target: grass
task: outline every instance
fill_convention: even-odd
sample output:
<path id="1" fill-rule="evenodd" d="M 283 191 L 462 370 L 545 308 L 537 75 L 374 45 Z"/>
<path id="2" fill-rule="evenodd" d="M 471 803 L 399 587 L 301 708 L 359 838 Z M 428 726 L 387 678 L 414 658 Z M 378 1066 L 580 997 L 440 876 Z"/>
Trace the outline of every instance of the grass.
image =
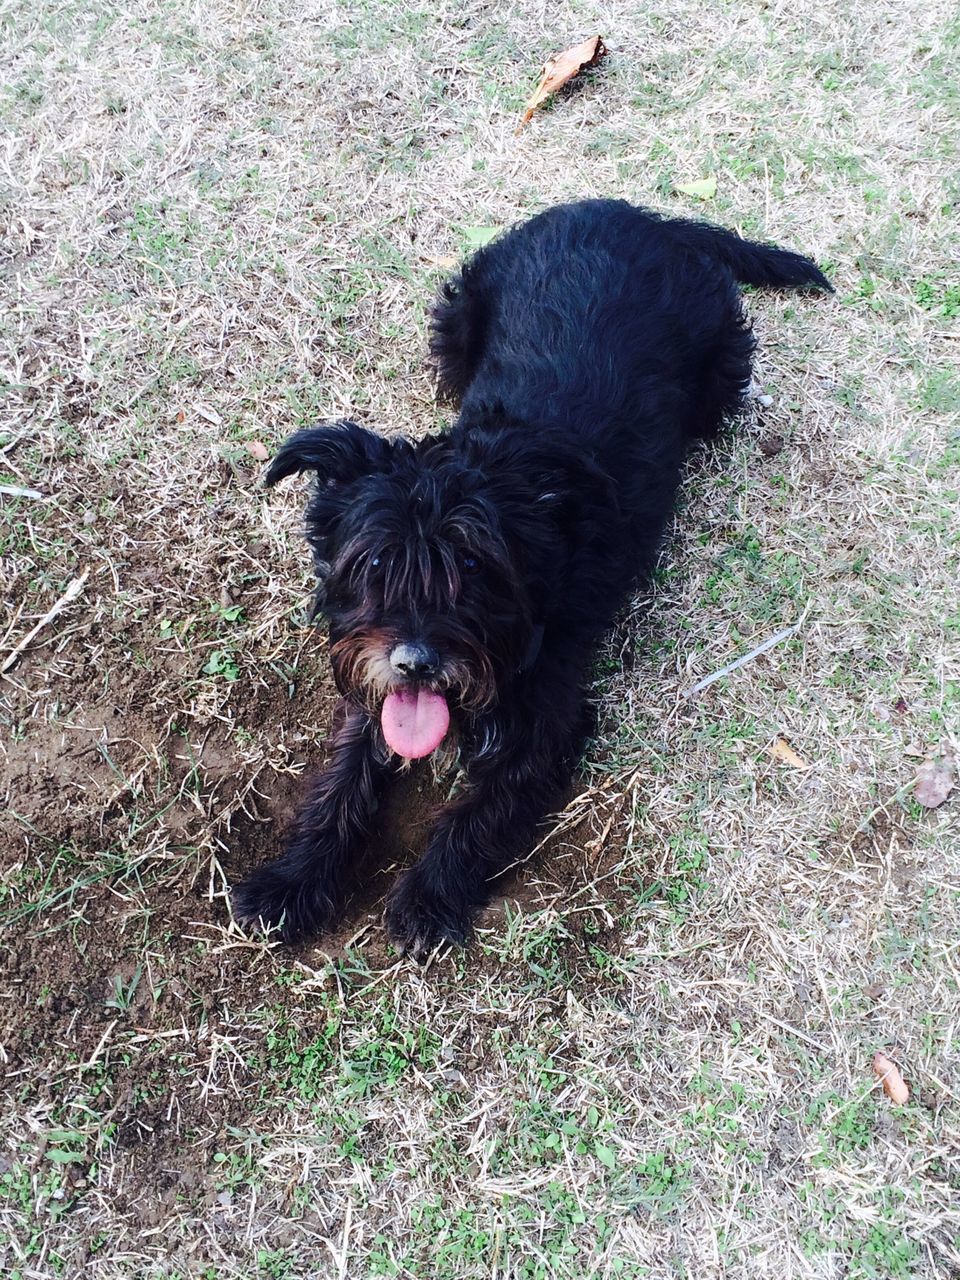
<path id="1" fill-rule="evenodd" d="M 755 7 L 694 1 L 538 6 L 261 5 L 227 10 L 148 1 L 6 8 L 0 15 L 4 310 L 0 314 L 0 481 L 45 497 L 0 496 L 3 656 L 87 568 L 87 586 L 2 680 L 5 811 L 1 818 L 0 1260 L 9 1277 L 271 1278 L 360 1277 L 945 1279 L 960 1269 L 960 1116 L 957 1081 L 960 866 L 956 799 L 924 812 L 911 794 L 919 762 L 960 734 L 957 133 L 960 30 L 948 3 Z M 305 771 L 320 760 L 333 701 L 322 641 L 305 623 L 309 582 L 297 485 L 266 496 L 256 455 L 316 418 L 350 416 L 386 431 L 424 432 L 442 423 L 424 360 L 427 307 L 448 259 L 548 202 L 587 194 L 626 196 L 810 251 L 836 279 L 835 300 L 751 293 L 763 400 L 714 455 L 694 458 L 658 581 L 628 611 L 595 666 L 602 725 L 575 796 L 468 951 L 416 969 L 386 948 L 375 893 L 333 938 L 292 954 L 244 937 L 228 922 L 226 887 L 274 850 Z M 515 136 L 517 113 L 550 52 L 598 30 L 612 52 L 601 68 Z M 390 821 L 386 862 L 420 846 L 431 779 L 414 777 Z M 912 1090 L 906 1107 L 890 1106 L 870 1068 L 877 1049 L 897 1060 Z M 802 617 L 796 634 L 690 699 L 691 686 Z M 675 186 L 715 175 L 717 196 L 701 203 Z M 810 767 L 794 770 L 767 750 L 782 736 Z"/>

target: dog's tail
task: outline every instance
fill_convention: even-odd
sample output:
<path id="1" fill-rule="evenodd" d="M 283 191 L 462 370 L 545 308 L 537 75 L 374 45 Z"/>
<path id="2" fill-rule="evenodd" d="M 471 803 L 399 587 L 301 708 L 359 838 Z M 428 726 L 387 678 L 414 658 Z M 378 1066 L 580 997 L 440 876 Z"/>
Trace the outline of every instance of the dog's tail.
<path id="1" fill-rule="evenodd" d="M 745 240 L 722 228 L 710 224 L 683 221 L 671 224 L 676 235 L 691 248 L 724 263 L 740 283 L 763 287 L 782 288 L 819 288 L 833 293 L 833 287 L 829 280 L 809 258 L 776 245 Z"/>

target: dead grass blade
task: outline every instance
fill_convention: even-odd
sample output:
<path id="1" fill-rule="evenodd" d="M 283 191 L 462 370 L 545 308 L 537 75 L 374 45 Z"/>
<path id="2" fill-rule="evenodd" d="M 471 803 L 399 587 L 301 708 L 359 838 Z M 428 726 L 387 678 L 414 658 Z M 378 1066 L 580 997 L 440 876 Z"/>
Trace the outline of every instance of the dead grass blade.
<path id="1" fill-rule="evenodd" d="M 89 575 L 89 567 L 78 577 L 72 580 L 62 595 L 35 625 L 10 652 L 0 668 L 0 674 L 5 673 L 13 667 L 38 634 L 65 608 L 83 592 Z"/>

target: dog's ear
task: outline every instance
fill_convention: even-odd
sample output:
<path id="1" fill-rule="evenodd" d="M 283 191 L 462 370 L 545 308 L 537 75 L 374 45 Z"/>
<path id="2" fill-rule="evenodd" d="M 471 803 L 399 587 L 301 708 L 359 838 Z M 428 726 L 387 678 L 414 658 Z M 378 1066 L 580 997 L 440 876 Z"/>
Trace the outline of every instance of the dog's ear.
<path id="1" fill-rule="evenodd" d="M 319 480 L 335 486 L 388 467 L 394 449 L 390 442 L 350 421 L 341 421 L 298 431 L 285 442 L 273 460 L 266 474 L 265 483 L 269 486 L 286 477 L 307 470 L 317 471 Z"/>

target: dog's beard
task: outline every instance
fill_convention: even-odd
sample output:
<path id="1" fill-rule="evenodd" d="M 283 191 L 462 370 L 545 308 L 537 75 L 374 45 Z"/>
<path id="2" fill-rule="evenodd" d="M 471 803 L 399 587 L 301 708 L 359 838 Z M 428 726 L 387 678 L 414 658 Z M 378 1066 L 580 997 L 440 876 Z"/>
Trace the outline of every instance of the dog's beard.
<path id="1" fill-rule="evenodd" d="M 440 668 L 429 680 L 411 683 L 399 676 L 391 664 L 389 654 L 399 641 L 397 637 L 376 629 L 348 633 L 331 644 L 330 656 L 337 685 L 344 695 L 363 708 L 373 717 L 380 717 L 389 699 L 410 695 L 410 691 L 424 690 L 424 704 L 435 698 L 443 699 L 449 711 L 479 712 L 487 709 L 497 701 L 497 684 L 493 661 L 482 647 L 462 638 L 458 643 L 459 653 L 442 653 Z"/>

